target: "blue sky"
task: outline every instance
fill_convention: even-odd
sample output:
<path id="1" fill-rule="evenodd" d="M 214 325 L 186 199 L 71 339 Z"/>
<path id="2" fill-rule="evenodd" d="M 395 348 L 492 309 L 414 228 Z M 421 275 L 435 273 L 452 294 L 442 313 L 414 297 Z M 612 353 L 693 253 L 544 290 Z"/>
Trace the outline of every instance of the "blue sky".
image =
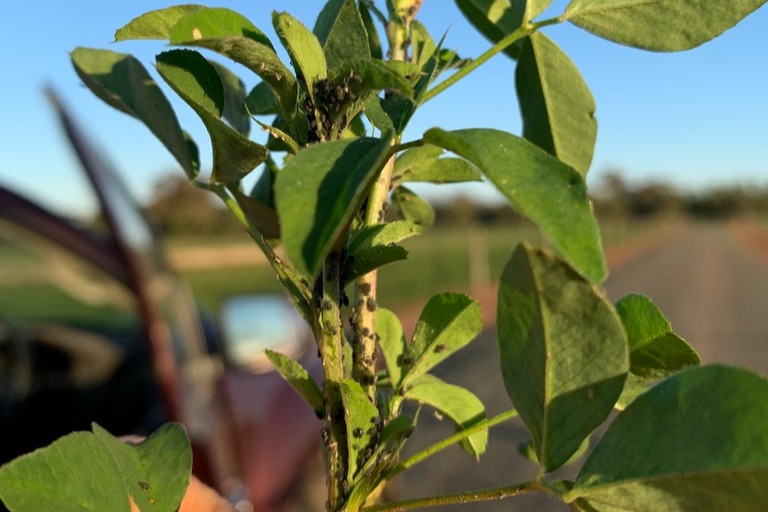
<path id="1" fill-rule="evenodd" d="M 692 51 L 675 54 L 655 54 L 619 46 L 589 35 L 570 25 L 549 26 L 546 31 L 577 64 L 597 102 L 598 140 L 589 180 L 594 185 L 605 171 L 618 168 L 633 182 L 654 179 L 693 189 L 724 183 L 768 185 L 768 7 L 764 7 L 720 38 Z M 145 11 L 179 3 L 165 1 L 97 2 L 78 0 L 61 2 L 33 1 L 8 3 L 0 20 L 0 40 L 3 50 L 2 93 L 0 97 L 0 182 L 63 208 L 83 208 L 87 204 L 72 156 L 41 93 L 42 84 L 53 84 L 122 172 L 132 190 L 142 199 L 149 196 L 156 179 L 177 167 L 168 153 L 139 122 L 109 108 L 81 85 L 69 62 L 68 52 L 81 45 L 135 54 L 149 67 L 164 46 L 158 41 L 112 44 L 114 30 Z M 520 134 L 519 113 L 514 91 L 514 64 L 507 57 L 499 56 L 420 110 L 406 133 L 406 139 L 416 138 L 432 125 L 445 128 L 492 127 Z M 450 0 L 425 0 L 419 18 L 436 38 L 449 29 L 445 45 L 469 57 L 480 55 L 490 44 L 470 26 Z M 206 3 L 211 6 L 227 6 L 247 16 L 271 36 L 270 10 L 288 10 L 311 27 L 323 4 L 322 0 L 238 1 Z M 209 143 L 201 123 L 184 104 L 174 99 L 182 126 L 193 134 L 201 148 L 204 166 L 210 164 Z M 568 1 L 555 0 L 545 15 L 561 13 Z M 240 74 L 250 88 L 258 80 L 242 68 Z M 443 186 L 427 192 L 438 196 L 457 192 Z"/>

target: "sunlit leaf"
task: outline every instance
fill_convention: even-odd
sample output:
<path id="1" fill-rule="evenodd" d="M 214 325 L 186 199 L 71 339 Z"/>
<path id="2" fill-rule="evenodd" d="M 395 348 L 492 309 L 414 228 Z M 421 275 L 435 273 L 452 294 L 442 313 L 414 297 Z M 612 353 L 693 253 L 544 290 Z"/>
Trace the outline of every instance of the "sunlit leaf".
<path id="1" fill-rule="evenodd" d="M 344 407 L 344 412 L 347 435 L 348 457 L 349 464 L 347 478 L 350 482 L 355 477 L 360 467 L 364 465 L 367 460 L 365 454 L 366 450 L 374 441 L 379 418 L 379 413 L 377 408 L 368 398 L 366 393 L 358 383 L 351 379 L 345 379 L 341 384 L 341 394 Z"/>
<path id="2" fill-rule="evenodd" d="M 649 298 L 640 294 L 630 294 L 617 302 L 616 307 L 624 325 L 628 338 L 630 353 L 630 372 L 646 380 L 660 379 L 687 367 L 700 364 L 700 357 L 691 346 L 674 332 L 667 319 Z"/>
<path id="3" fill-rule="evenodd" d="M 368 36 L 363 20 L 354 0 L 331 0 L 326 3 L 318 17 L 313 31 L 322 45 L 329 70 L 345 61 L 356 59 L 370 59 L 371 55 Z"/>
<path id="4" fill-rule="evenodd" d="M 584 181 L 578 172 L 526 140 L 505 132 L 489 129 L 473 129 L 450 132 L 434 128 L 424 134 L 425 141 L 449 150 L 463 157 L 479 168 L 485 175 L 510 201 L 516 210 L 533 221 L 547 236 L 558 251 L 580 272 L 592 281 L 599 282 L 605 278 L 607 272 L 599 230 L 590 205 Z"/>
<path id="5" fill-rule="evenodd" d="M 392 137 L 391 132 L 380 139 L 345 140 L 312 145 L 291 158 L 277 177 L 275 191 L 279 216 L 282 224 L 282 239 L 286 252 L 297 270 L 305 275 L 316 276 L 322 262 L 361 205 L 366 193 L 388 158 Z"/>
<path id="6" fill-rule="evenodd" d="M 324 401 L 322 392 L 313 378 L 309 375 L 308 371 L 297 362 L 283 354 L 272 350 L 267 349 L 265 352 L 268 358 L 274 367 L 291 386 L 317 413 L 322 414 L 324 411 Z"/>
<path id="7" fill-rule="evenodd" d="M 93 431 L 110 452 L 125 482 L 125 486 L 138 508 L 143 512 L 176 512 L 186 492 L 192 467 L 192 453 L 189 439 L 183 427 L 179 424 L 170 423 L 162 426 L 149 437 L 138 444 L 129 444 L 113 436 L 100 426 L 93 424 Z"/>
<path id="8" fill-rule="evenodd" d="M 610 426 L 583 466 L 573 489 L 565 498 L 571 501 L 580 497 L 597 510 L 681 512 L 698 512 L 704 510 L 738 512 L 760 512 L 768 501 L 768 443 L 765 438 L 768 421 L 768 381 L 745 370 L 720 366 L 707 366 L 683 371 L 667 379 L 636 399 Z"/>
<path id="9" fill-rule="evenodd" d="M 157 55 L 157 70 L 166 81 L 190 106 L 200 117 L 209 132 L 213 150 L 213 166 L 211 180 L 229 183 L 237 182 L 265 160 L 267 153 L 266 148 L 250 140 L 225 124 L 221 119 L 224 108 L 224 90 L 218 74 L 213 66 L 197 52 L 189 50 L 173 50 Z"/>
<path id="10" fill-rule="evenodd" d="M 205 8 L 201 5 L 191 4 L 186 4 L 150 11 L 141 15 L 116 31 L 115 36 L 115 42 L 136 39 L 169 39 L 173 27 L 183 16 L 189 12 Z"/>
<path id="11" fill-rule="evenodd" d="M 190 179 L 194 178 L 199 170 L 198 152 L 195 145 L 182 130 L 171 106 L 165 96 L 140 62 L 130 55 L 101 50 L 78 48 L 71 53 L 72 62 L 77 73 L 88 88 L 109 105 L 142 121 L 172 154 Z"/>
<path id="12" fill-rule="evenodd" d="M 406 389 L 414 380 L 423 375 L 445 359 L 471 342 L 482 331 L 483 323 L 481 310 L 478 302 L 463 294 L 443 293 L 432 297 L 425 306 L 414 329 L 412 340 L 403 363 L 403 372 L 402 387 Z"/>
<path id="13" fill-rule="evenodd" d="M 389 375 L 392 386 L 395 390 L 399 386 L 402 374 L 401 368 L 402 358 L 407 348 L 406 339 L 399 318 L 392 312 L 379 306 L 376 311 L 376 329 L 379 336 L 379 346 L 384 357 L 385 364 Z"/>
<path id="14" fill-rule="evenodd" d="M 443 154 L 443 149 L 432 145 L 424 145 L 404 152 L 397 158 L 393 175 L 393 182 L 418 182 L 449 183 L 471 181 L 482 181 L 482 176 L 478 169 L 465 160 L 456 158 L 438 158 Z"/>
<path id="15" fill-rule="evenodd" d="M 251 23 L 245 16 L 226 8 L 204 8 L 187 13 L 174 25 L 170 35 L 170 42 L 174 44 L 227 37 L 244 37 L 273 49 L 272 44 L 264 33 Z"/>
<path id="16" fill-rule="evenodd" d="M 606 419 L 622 390 L 629 366 L 626 337 L 619 316 L 601 293 L 563 261 L 550 253 L 520 244 L 502 273 L 498 295 L 497 314 L 498 343 L 502 373 L 507 392 L 531 434 L 539 461 L 545 470 L 554 470 L 569 460 L 592 430 Z"/>
<path id="17" fill-rule="evenodd" d="M 485 419 L 485 408 L 481 401 L 471 392 L 464 388 L 447 383 L 427 373 L 414 380 L 411 386 L 406 389 L 405 398 L 429 405 L 452 420 L 456 426 L 456 430 L 460 431 L 473 425 Z M 461 445 L 468 453 L 478 456 L 485 452 L 488 439 L 488 428 L 479 431 L 469 436 Z"/>
<path id="18" fill-rule="evenodd" d="M 766 2 L 766 0 L 733 0 L 726 2 L 706 0 L 572 0 L 565 11 L 563 18 L 596 35 L 621 44 L 654 51 L 679 51 L 693 48 L 713 39 L 735 25 Z"/>
<path id="19" fill-rule="evenodd" d="M 130 512 L 131 508 L 122 475 L 106 446 L 91 432 L 75 432 L 59 439 L 49 446 L 20 457 L 0 467 L 0 500 L 14 512 L 38 512 L 42 510 L 52 510 L 64 512 Z"/>
<path id="20" fill-rule="evenodd" d="M 307 88 L 306 92 L 314 103 L 314 87 L 317 82 L 327 77 L 327 64 L 323 50 L 316 36 L 303 24 L 288 13 L 273 12 L 272 21 L 277 34 L 288 53 L 296 73 L 306 84 Z"/>
<path id="21" fill-rule="evenodd" d="M 591 164 L 596 139 L 597 125 L 594 115 L 595 103 L 590 91 L 576 67 L 557 45 L 541 33 L 535 32 L 527 38 L 520 55 L 516 71 L 516 85 L 523 121 L 523 133 L 525 138 L 553 155 L 585 176 Z"/>
<path id="22" fill-rule="evenodd" d="M 170 44 L 201 47 L 217 52 L 244 66 L 259 76 L 273 91 L 282 114 L 289 117 L 293 115 L 296 107 L 297 91 L 296 79 L 291 72 L 282 62 L 274 50 L 271 42 L 246 19 L 236 13 L 228 17 L 228 24 L 216 25 L 216 19 L 222 14 L 226 15 L 232 12 L 225 9 L 204 9 L 186 15 L 171 33 Z M 203 32 L 199 27 L 205 28 L 210 26 L 214 28 L 210 32 L 206 29 L 207 37 L 203 37 Z M 199 35 L 194 29 L 200 30 Z"/>

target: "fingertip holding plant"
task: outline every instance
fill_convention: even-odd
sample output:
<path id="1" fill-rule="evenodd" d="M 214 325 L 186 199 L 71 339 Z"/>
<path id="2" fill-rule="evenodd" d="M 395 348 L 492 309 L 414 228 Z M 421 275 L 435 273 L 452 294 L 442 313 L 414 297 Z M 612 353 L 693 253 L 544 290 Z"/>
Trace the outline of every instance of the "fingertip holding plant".
<path id="1" fill-rule="evenodd" d="M 699 357 L 646 297 L 633 295 L 611 305 L 600 287 L 607 273 L 599 229 L 587 196 L 585 179 L 592 160 L 596 135 L 595 100 L 575 64 L 541 29 L 567 22 L 609 41 L 653 51 L 685 51 L 720 35 L 766 2 L 762 0 L 571 1 L 561 16 L 535 21 L 552 3 L 547 0 L 455 0 L 464 15 L 494 46 L 473 60 L 464 60 L 435 42 L 416 19 L 422 0 L 388 0 L 382 10 L 371 0 L 332 0 L 326 3 L 312 31 L 287 13 L 274 13 L 273 24 L 292 66 L 283 63 L 265 34 L 236 12 L 199 6 L 178 6 L 146 13 L 116 32 L 116 40 L 150 37 L 181 47 L 158 55 L 157 73 L 199 115 L 210 134 L 215 164 L 210 186 L 258 243 L 314 334 L 324 371 L 320 384 L 297 362 L 275 352 L 268 355 L 277 369 L 322 419 L 330 511 L 389 511 L 514 497 L 525 492 L 545 492 L 578 511 L 761 511 L 768 502 L 768 381 L 742 370 L 719 366 L 697 368 Z M 435 218 L 429 205 L 402 184 L 411 181 L 460 182 L 486 179 L 549 238 L 554 252 L 521 243 L 511 257 L 499 281 L 497 327 L 502 379 L 515 410 L 490 418 L 474 393 L 431 375 L 433 368 L 471 342 L 484 329 L 479 303 L 460 293 L 439 293 L 426 303 L 412 335 L 407 337 L 397 316 L 377 297 L 377 268 L 408 257 L 400 241 L 425 231 Z M 487 449 L 490 428 L 519 415 L 530 433 L 529 456 L 540 468 L 539 479 L 500 487 L 390 503 L 374 503 L 387 480 L 455 443 L 477 458 Z M 501 52 L 511 58 L 523 123 L 523 136 L 492 129 L 429 130 L 416 140 L 402 144 L 402 133 L 420 107 Z M 180 127 L 163 92 L 146 80 L 150 73 L 135 58 L 105 50 L 76 49 L 71 58 L 86 86 L 110 105 L 141 120 L 161 140 L 192 179 L 198 171 L 197 149 Z M 437 411 L 455 424 L 455 434 L 402 461 L 399 454 L 417 423 L 402 407 L 408 401 Z M 248 94 L 226 103 L 238 78 L 210 63 L 203 52 L 216 52 L 254 72 L 262 81 Z M 17 512 L 28 511 L 18 470 L 33 457 L 0 468 L 0 497 Z M 549 473 L 578 459 L 614 408 L 622 410 L 583 462 L 575 481 L 551 481 Z M 262 164 L 273 179 L 257 183 L 258 190 L 244 192 L 242 179 Z M 273 135 L 265 146 L 248 139 L 250 114 Z M 390 57 L 384 61 L 375 22 L 383 23 Z M 279 259 L 266 239 L 281 244 L 288 260 Z M 92 435 L 65 443 L 102 443 Z"/>

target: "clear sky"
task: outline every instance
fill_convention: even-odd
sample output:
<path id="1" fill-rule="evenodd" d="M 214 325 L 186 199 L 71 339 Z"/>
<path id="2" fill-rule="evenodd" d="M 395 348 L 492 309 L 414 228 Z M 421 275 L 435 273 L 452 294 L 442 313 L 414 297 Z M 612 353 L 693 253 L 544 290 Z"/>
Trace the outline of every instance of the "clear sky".
<path id="1" fill-rule="evenodd" d="M 597 103 L 598 139 L 589 181 L 595 184 L 608 169 L 621 169 L 631 182 L 658 179 L 693 189 L 724 182 L 768 186 L 768 8 L 764 6 L 722 37 L 692 51 L 674 54 L 655 54 L 619 46 L 589 35 L 568 24 L 544 29 L 576 63 L 593 92 Z M 106 106 L 81 85 L 69 61 L 68 52 L 80 45 L 136 54 L 150 69 L 155 55 L 166 48 L 157 41 L 112 44 L 114 30 L 143 12 L 175 4 L 166 0 L 117 2 L 31 0 L 6 3 L 0 16 L 0 41 L 2 49 L 2 93 L 0 99 L 0 183 L 61 206 L 85 205 L 74 161 L 40 89 L 47 82 L 56 88 L 127 179 L 130 188 L 141 198 L 147 198 L 159 177 L 177 167 L 168 153 L 139 122 Z M 417 137 L 431 125 L 445 128 L 492 127 L 520 134 L 521 127 L 514 89 L 514 63 L 502 54 L 420 110 L 406 133 L 406 140 Z M 490 44 L 469 25 L 451 0 L 425 0 L 419 18 L 437 39 L 448 29 L 445 47 L 459 50 L 461 56 L 476 57 Z M 278 44 L 269 20 L 271 9 L 287 10 L 312 27 L 323 0 L 236 0 L 210 2 L 205 5 L 229 7 L 246 15 Z M 200 146 L 204 166 L 210 166 L 210 145 L 201 123 L 187 107 L 168 93 L 177 109 L 182 126 L 192 134 Z M 561 13 L 568 1 L 555 0 L 545 15 Z M 245 69 L 238 70 L 249 88 L 258 80 Z"/>

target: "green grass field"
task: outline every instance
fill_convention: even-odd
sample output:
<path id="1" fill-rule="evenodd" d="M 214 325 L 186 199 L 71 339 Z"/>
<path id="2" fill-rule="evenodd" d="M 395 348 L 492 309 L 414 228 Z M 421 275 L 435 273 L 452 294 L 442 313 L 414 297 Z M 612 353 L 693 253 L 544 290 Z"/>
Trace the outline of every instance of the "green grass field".
<path id="1" fill-rule="evenodd" d="M 485 282 L 497 279 L 515 247 L 520 241 L 528 241 L 534 244 L 546 243 L 537 230 L 531 226 L 493 226 L 473 228 L 473 235 L 466 230 L 451 227 L 434 229 L 423 235 L 404 241 L 403 245 L 409 252 L 409 259 L 383 267 L 380 271 L 379 284 L 379 302 L 390 307 L 401 307 L 423 300 L 436 293 L 448 291 L 468 292 L 470 285 L 470 252 L 468 247 L 474 247 L 476 257 L 484 268 Z M 183 271 L 182 275 L 189 283 L 200 305 L 210 311 L 216 311 L 219 305 L 226 297 L 241 294 L 273 292 L 282 290 L 280 284 L 266 265 L 254 265 L 212 269 Z M 654 226 L 646 224 L 607 223 L 603 227 L 604 245 L 608 247 L 624 243 L 650 231 Z M 195 246 L 194 242 L 187 239 L 183 243 L 185 247 Z"/>

